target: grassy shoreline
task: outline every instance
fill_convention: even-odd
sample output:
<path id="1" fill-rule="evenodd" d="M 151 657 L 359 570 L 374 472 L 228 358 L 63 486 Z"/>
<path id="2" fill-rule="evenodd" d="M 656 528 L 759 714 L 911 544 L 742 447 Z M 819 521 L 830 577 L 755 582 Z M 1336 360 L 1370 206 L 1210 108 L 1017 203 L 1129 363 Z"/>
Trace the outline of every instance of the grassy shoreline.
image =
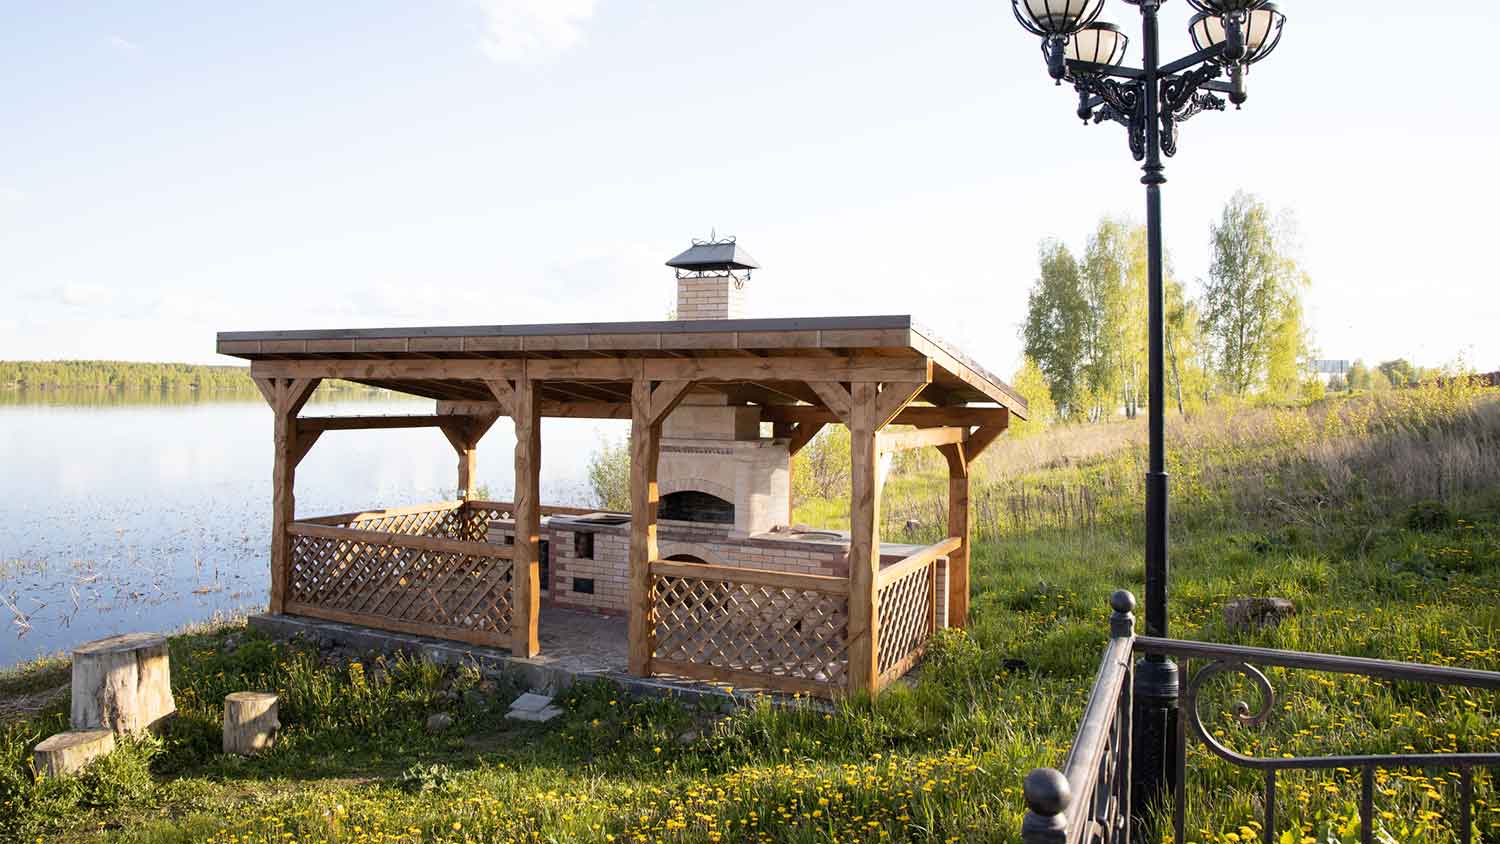
<path id="1" fill-rule="evenodd" d="M 915 682 L 872 701 L 723 712 L 660 701 L 629 700 L 604 684 L 569 691 L 563 717 L 546 726 L 509 724 L 502 711 L 518 688 L 464 671 L 402 660 L 334 659 L 312 647 L 270 642 L 239 629 L 192 633 L 172 640 L 180 716 L 162 738 L 131 743 L 81 778 L 33 783 L 24 762 L 30 745 L 65 721 L 62 706 L 0 727 L 0 833 L 22 841 L 245 844 L 249 842 L 760 841 L 1017 841 L 1021 777 L 1034 765 L 1058 765 L 1071 739 L 1106 636 L 1109 592 L 1141 582 L 1136 480 L 1138 448 L 1128 435 L 1077 462 L 1022 441 L 1002 444 L 977 485 L 990 500 L 974 550 L 972 630 L 941 636 Z M 1354 401 L 1275 411 L 1247 408 L 1177 426 L 1172 625 L 1176 636 L 1500 670 L 1500 474 L 1492 468 L 1500 435 L 1500 400 L 1492 393 L 1433 390 L 1384 404 Z M 1266 730 L 1248 731 L 1229 722 L 1229 704 L 1254 693 L 1231 685 L 1213 690 L 1203 714 L 1232 747 L 1260 754 L 1500 749 L 1500 700 L 1462 690 L 1439 691 L 1300 672 L 1272 671 L 1280 708 Z M 1189 836 L 1197 842 L 1237 842 L 1256 833 L 1261 780 L 1194 751 Z M 1453 781 L 1419 772 L 1389 772 L 1378 781 L 1379 831 L 1398 841 L 1454 841 Z M 1358 776 L 1285 776 L 1280 811 L 1292 842 L 1356 841 Z M 284 740 L 271 754 L 247 761 L 217 754 L 219 705 L 224 693 L 245 688 L 273 688 L 283 695 Z M 1231 631 L 1219 614 L 1226 598 L 1272 594 L 1295 601 L 1298 613 L 1274 629 Z M 938 477 L 915 465 L 889 486 L 887 536 L 901 535 L 905 507 L 926 515 Z M 1480 834 L 1500 837 L 1500 798 L 1492 778 L 1478 777 Z M 839 505 L 809 500 L 799 512 L 802 521 L 837 524 Z M 439 709 L 456 716 L 451 729 L 429 735 L 424 718 Z M 1081 488 L 1097 503 L 1086 524 L 1078 513 Z M 25 674 L 0 679 L 0 695 L 11 694 Z"/>

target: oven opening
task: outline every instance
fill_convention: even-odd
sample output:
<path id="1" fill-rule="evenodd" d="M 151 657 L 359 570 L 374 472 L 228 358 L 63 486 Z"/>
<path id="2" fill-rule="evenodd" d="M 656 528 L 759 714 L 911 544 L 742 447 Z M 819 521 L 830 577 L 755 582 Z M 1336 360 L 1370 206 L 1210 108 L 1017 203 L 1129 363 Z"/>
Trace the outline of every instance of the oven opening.
<path id="1" fill-rule="evenodd" d="M 713 495 L 695 490 L 686 490 L 665 495 L 660 499 L 657 519 L 727 525 L 733 525 L 735 521 L 735 509 L 733 503 Z"/>

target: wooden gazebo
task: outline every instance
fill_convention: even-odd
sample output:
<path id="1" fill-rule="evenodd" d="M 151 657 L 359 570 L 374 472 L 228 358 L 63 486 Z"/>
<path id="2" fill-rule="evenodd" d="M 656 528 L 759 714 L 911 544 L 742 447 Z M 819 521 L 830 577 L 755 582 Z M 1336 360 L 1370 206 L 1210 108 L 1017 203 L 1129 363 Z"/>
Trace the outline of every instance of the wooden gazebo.
<path id="1" fill-rule="evenodd" d="M 553 511 L 539 502 L 540 426 L 543 417 L 631 419 L 631 516 L 629 537 L 628 670 L 638 676 L 664 674 L 828 695 L 878 690 L 911 668 L 935 629 L 936 560 L 947 556 L 949 624 L 963 626 L 968 608 L 968 464 L 1006 429 L 1011 413 L 1025 419 L 1026 401 L 1004 383 L 900 316 L 246 332 L 219 333 L 217 352 L 250 360 L 252 376 L 275 413 L 271 610 L 508 648 L 524 658 L 538 654 L 540 519 Z M 658 560 L 657 467 L 664 419 L 691 389 L 723 392 L 733 404 L 755 405 L 794 454 L 827 424 L 845 424 L 852 435 L 852 492 L 848 579 Z M 435 426 L 457 451 L 460 502 L 297 520 L 293 502 L 295 468 L 325 430 Z M 883 456 L 895 450 L 936 447 L 946 456 L 950 474 L 947 538 L 897 563 L 881 566 L 879 533 Z M 437 400 L 430 416 L 303 418 L 299 412 L 321 379 L 343 379 Z M 501 413 L 514 419 L 516 491 L 512 502 L 476 501 L 475 449 Z M 727 613 L 764 612 L 769 605 L 793 621 L 729 644 L 716 636 Z M 514 546 L 484 542 L 489 521 L 514 518 Z M 662 640 L 698 637 L 708 644 L 663 654 Z"/>

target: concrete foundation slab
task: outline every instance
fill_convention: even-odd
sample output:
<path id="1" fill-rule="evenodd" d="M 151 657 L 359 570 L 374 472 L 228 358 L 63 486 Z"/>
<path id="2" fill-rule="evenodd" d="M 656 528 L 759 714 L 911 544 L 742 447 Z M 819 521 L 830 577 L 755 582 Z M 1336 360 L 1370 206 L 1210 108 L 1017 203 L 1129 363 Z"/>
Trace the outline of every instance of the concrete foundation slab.
<path id="1" fill-rule="evenodd" d="M 404 652 L 444 664 L 469 664 L 488 674 L 519 674 L 527 687 L 534 689 L 563 690 L 579 680 L 604 679 L 618 684 L 630 695 L 723 699 L 726 703 L 746 703 L 756 695 L 737 689 L 732 693 L 713 686 L 682 679 L 633 677 L 627 673 L 627 633 L 624 618 L 545 607 L 539 623 L 540 654 L 530 659 L 513 657 L 508 650 L 484 647 L 427 637 L 386 631 L 301 616 L 258 614 L 247 619 L 250 627 L 266 635 L 283 639 L 297 638 L 361 652 Z"/>

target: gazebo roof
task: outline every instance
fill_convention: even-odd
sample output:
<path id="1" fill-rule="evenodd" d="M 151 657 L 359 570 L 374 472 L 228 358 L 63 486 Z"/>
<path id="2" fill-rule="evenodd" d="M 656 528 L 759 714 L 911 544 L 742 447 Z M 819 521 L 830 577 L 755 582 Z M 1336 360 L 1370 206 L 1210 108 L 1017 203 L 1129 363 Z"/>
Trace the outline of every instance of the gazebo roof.
<path id="1" fill-rule="evenodd" d="M 904 315 L 815 318 L 706 320 L 231 332 L 217 334 L 217 352 L 252 361 L 252 376 L 338 378 L 434 399 L 460 402 L 491 400 L 485 379 L 525 376 L 538 380 L 542 398 L 555 402 L 592 403 L 629 402 L 631 379 L 690 379 L 729 395 L 732 400 L 766 405 L 823 404 L 806 381 L 911 380 L 930 382 L 916 399 L 935 405 L 996 404 L 1025 420 L 1028 414 L 1024 396 Z"/>

